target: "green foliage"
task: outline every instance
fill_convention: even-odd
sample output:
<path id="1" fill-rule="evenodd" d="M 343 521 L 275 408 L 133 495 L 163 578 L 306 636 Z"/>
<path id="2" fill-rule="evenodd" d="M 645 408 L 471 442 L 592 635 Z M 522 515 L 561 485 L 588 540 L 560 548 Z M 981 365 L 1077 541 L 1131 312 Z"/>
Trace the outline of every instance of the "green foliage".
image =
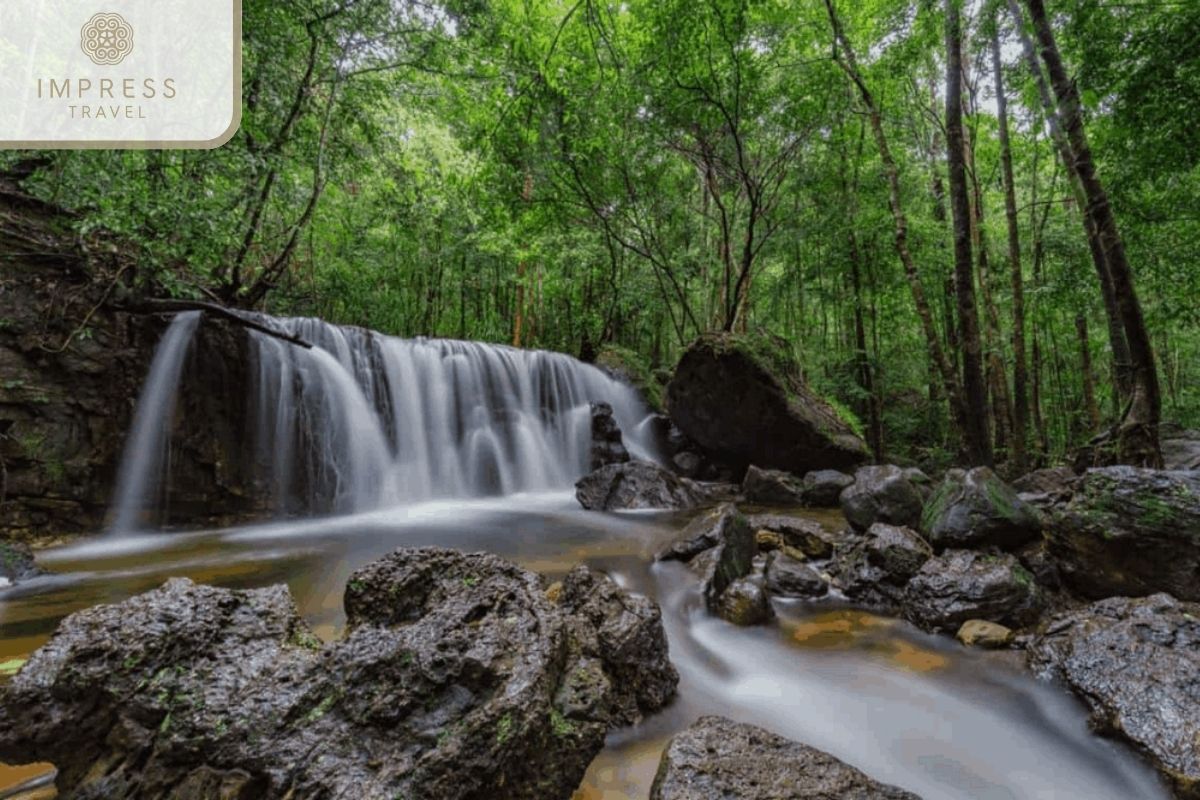
<path id="1" fill-rule="evenodd" d="M 892 240 L 894 228 L 882 163 L 855 91 L 835 62 L 826 4 L 817 0 L 632 0 L 628 2 L 352 3 L 246 1 L 244 127 L 228 146 L 211 152 L 58 151 L 23 184 L 26 191 L 75 211 L 73 226 L 82 238 L 106 228 L 138 252 L 133 291 L 202 297 L 279 313 L 310 314 L 397 334 L 468 338 L 597 355 L 600 364 L 624 369 L 656 407 L 662 399 L 652 368 L 672 364 L 694 337 L 713 330 L 769 330 L 783 338 L 781 349 L 748 336 L 744 345 L 776 375 L 792 360 L 858 434 L 878 411 L 885 454 L 939 468 L 955 460 L 959 444 Z M 1115 208 L 1159 358 L 1167 418 L 1200 425 L 1200 218 L 1199 74 L 1194 57 L 1200 5 L 1179 2 L 1145 6 L 1066 0 L 1054 8 L 1060 43 L 1085 99 L 1087 131 Z M 1093 434 L 1082 403 L 1081 346 L 1089 348 L 1106 423 L 1120 413 L 1098 287 L 1076 206 L 1046 135 L 1039 102 L 1002 2 L 973 7 L 967 46 L 973 90 L 967 117 L 984 215 L 978 231 L 993 271 L 980 289 L 996 308 L 1000 330 L 983 344 L 1012 374 L 1014 298 L 1009 278 L 997 124 L 989 94 L 989 35 L 999 27 L 1009 97 L 1028 350 L 1037 344 L 1038 419 L 1028 438 L 1040 461 L 1056 461 Z M 957 320 L 945 286 L 950 273 L 950 231 L 936 187 L 945 180 L 941 95 L 943 52 L 941 4 L 893 0 L 834 2 L 883 118 L 908 219 L 908 241 L 940 341 L 949 348 Z M 1093 336 L 1084 346 L 1075 337 L 1075 315 L 1084 314 Z M 857 352 L 855 310 L 862 319 L 865 353 Z M 28 154 L 5 153 L 0 170 Z"/>

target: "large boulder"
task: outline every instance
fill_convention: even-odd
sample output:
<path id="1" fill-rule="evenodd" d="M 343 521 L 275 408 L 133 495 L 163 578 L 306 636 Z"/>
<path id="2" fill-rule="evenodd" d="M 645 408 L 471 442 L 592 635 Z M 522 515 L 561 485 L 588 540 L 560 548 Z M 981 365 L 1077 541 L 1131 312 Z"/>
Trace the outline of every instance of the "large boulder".
<path id="1" fill-rule="evenodd" d="M 841 509 L 852 526 L 859 531 L 865 531 L 877 522 L 916 528 L 920 520 L 923 506 L 923 496 L 917 487 L 900 467 L 892 465 L 865 466 L 856 471 L 853 484 L 842 491 L 840 498 Z"/>
<path id="2" fill-rule="evenodd" d="M 591 470 L 595 470 L 607 465 L 624 463 L 630 461 L 630 456 L 623 443 L 622 432 L 614 416 L 612 406 L 607 403 L 592 403 L 590 408 L 591 418 L 590 430 L 591 434 L 590 461 Z"/>
<path id="3" fill-rule="evenodd" d="M 1187 471 L 1161 471 L 1120 466 L 1089 470 L 1080 482 L 1074 498 L 1048 530 L 1049 549 L 1067 586 L 1091 600 L 1115 595 L 1142 596 L 1163 591 L 1185 600 L 1200 600 L 1200 473 Z"/>
<path id="4" fill-rule="evenodd" d="M 692 483 L 653 463 L 641 461 L 609 464 L 591 472 L 576 483 L 576 498 L 585 509 L 606 511 L 632 509 L 684 509 L 696 506 L 702 499 L 702 495 Z"/>
<path id="5" fill-rule="evenodd" d="M 846 473 L 829 469 L 809 471 L 803 478 L 803 500 L 805 505 L 812 507 L 838 507 L 841 491 L 854 484 L 854 478 Z"/>
<path id="6" fill-rule="evenodd" d="M 919 800 L 918 796 L 893 786 L 881 784 L 829 754 L 815 748 L 791 741 L 757 727 L 709 715 L 672 738 L 663 754 L 649 800 L 846 800 Z"/>
<path id="7" fill-rule="evenodd" d="M 1041 523 L 1036 511 L 1017 496 L 1016 492 L 985 466 L 967 470 L 951 470 L 925 505 L 921 520 L 921 530 L 933 546 L 937 549 L 998 547 L 1002 549 L 1014 549 L 1038 537 L 1041 532 Z"/>
<path id="8" fill-rule="evenodd" d="M 628 595 L 602 576 L 577 569 L 552 593 L 538 576 L 492 555 L 426 548 L 398 551 L 353 573 L 346 590 L 347 630 L 340 640 L 325 645 L 304 625 L 285 586 L 234 592 L 176 579 L 118 605 L 96 607 L 68 616 L 49 643 L 36 652 L 0 696 L 0 761 L 48 760 L 59 766 L 59 790 L 69 797 L 257 798 L 350 797 L 371 800 L 480 800 L 496 797 L 537 800 L 570 797 L 612 726 L 628 724 L 661 707 L 675 687 L 658 610 L 652 602 Z"/>
<path id="9" fill-rule="evenodd" d="M 827 468 L 846 470 L 865 462 L 870 455 L 866 445 L 834 408 L 805 385 L 799 369 L 781 342 L 769 337 L 727 333 L 708 333 L 696 340 L 683 355 L 668 387 L 668 405 L 673 420 L 689 438 L 723 461 L 744 467 L 751 464 L 803 474 L 809 470 Z"/>
<path id="10" fill-rule="evenodd" d="M 933 555 L 932 548 L 918 533 L 909 528 L 877 523 L 870 527 L 864 536 L 839 549 L 834 569 L 838 586 L 849 599 L 880 609 L 893 610 L 902 601 L 905 587 L 909 581 Z"/>
<path id="11" fill-rule="evenodd" d="M 1173 784 L 1177 797 L 1192 800 L 1200 796 L 1200 604 L 1179 601 L 1163 593 L 1144 598 L 1110 598 L 1051 619 L 1029 646 L 1030 664 L 1035 670 L 1063 681 L 1091 708 L 1093 726 L 1101 732 L 1123 737 L 1140 749 Z"/>
<path id="12" fill-rule="evenodd" d="M 801 478 L 783 470 L 763 469 L 751 464 L 748 469 L 742 483 L 742 492 L 748 502 L 773 505 L 802 505 L 804 501 L 804 486 Z"/>
<path id="13" fill-rule="evenodd" d="M 1160 448 L 1162 452 L 1164 468 L 1170 470 L 1200 470 L 1200 431 L 1194 430 L 1185 430 L 1163 426 L 1161 433 Z"/>
<path id="14" fill-rule="evenodd" d="M 1073 493 L 1078 476 L 1070 467 L 1054 467 L 1035 470 L 1012 481 L 1012 487 L 1025 501 L 1038 507 L 1047 507 L 1069 500 Z"/>
<path id="15" fill-rule="evenodd" d="M 922 628 L 953 633 L 967 620 L 979 619 L 1014 627 L 1028 625 L 1037 620 L 1044 603 L 1044 598 L 1032 575 L 1011 554 L 991 555 L 961 550 L 950 550 L 939 556 L 929 559 L 907 584 L 903 601 L 904 616 Z"/>

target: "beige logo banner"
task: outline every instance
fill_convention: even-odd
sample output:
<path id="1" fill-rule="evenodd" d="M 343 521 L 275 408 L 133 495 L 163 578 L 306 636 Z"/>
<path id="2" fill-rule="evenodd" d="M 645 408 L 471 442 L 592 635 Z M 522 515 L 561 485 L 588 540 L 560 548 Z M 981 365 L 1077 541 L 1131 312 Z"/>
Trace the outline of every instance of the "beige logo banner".
<path id="1" fill-rule="evenodd" d="M 100 0 L 104 6 L 92 0 L 9 0 L 0 6 L 0 148 L 211 148 L 226 143 L 238 129 L 241 111 L 241 0 Z"/>

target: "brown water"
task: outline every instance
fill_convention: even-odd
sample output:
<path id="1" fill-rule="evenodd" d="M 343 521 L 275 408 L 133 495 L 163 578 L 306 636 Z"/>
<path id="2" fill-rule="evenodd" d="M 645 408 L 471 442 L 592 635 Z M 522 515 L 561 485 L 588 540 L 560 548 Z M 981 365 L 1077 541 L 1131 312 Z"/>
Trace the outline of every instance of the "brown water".
<path id="1" fill-rule="evenodd" d="M 1060 688 L 1035 681 L 1007 656 L 966 650 L 949 638 L 924 635 L 906 624 L 828 602 L 776 604 L 777 620 L 771 625 L 743 630 L 711 617 L 703 609 L 695 576 L 681 564 L 652 564 L 651 553 L 677 533 L 685 518 L 669 514 L 582 512 L 566 493 L 430 504 L 363 515 L 196 533 L 94 538 L 40 553 L 39 561 L 55 573 L 0 593 L 0 664 L 25 657 L 47 640 L 63 615 L 95 604 L 117 602 L 178 575 L 233 589 L 287 583 L 302 613 L 324 639 L 336 638 L 343 624 L 342 589 L 350 571 L 399 546 L 435 545 L 495 552 L 554 578 L 583 561 L 608 572 L 623 585 L 656 598 L 661 605 L 673 659 L 681 675 L 679 695 L 669 708 L 634 728 L 616 731 L 592 766 L 575 800 L 646 800 L 665 741 L 703 714 L 724 714 L 826 750 L 882 780 L 900 785 L 930 799 L 1086 798 L 1096 800 L 1169 797 L 1152 772 L 1125 747 L 1089 734 L 1082 707 Z M 842 524 L 837 514 L 814 514 L 827 527 Z M 0 770 L 0 798 L 6 775 Z"/>

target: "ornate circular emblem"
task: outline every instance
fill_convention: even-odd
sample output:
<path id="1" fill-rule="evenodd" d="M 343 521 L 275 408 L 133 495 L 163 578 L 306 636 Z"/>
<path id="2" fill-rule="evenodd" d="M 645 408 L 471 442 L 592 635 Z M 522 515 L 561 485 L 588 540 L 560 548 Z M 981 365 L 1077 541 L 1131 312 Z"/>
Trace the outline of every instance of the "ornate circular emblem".
<path id="1" fill-rule="evenodd" d="M 125 59 L 133 49 L 133 29 L 121 15 L 114 13 L 96 13 L 81 29 L 81 49 L 97 65 L 116 65 Z"/>

